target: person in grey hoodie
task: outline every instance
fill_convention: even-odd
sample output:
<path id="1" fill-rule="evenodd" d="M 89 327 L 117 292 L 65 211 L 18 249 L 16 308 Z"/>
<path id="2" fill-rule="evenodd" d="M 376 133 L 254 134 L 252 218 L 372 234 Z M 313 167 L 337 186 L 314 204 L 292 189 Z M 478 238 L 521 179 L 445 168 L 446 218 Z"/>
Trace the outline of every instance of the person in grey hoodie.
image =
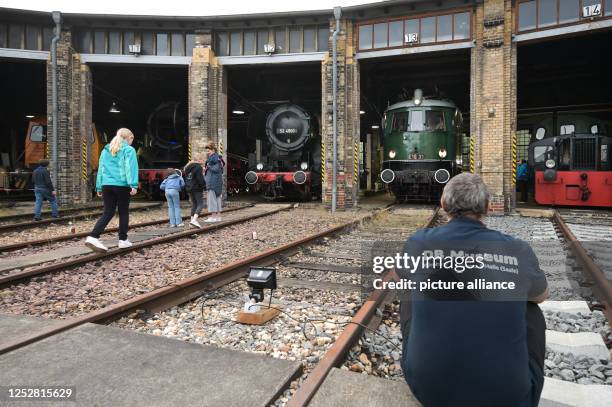
<path id="1" fill-rule="evenodd" d="M 165 195 L 168 203 L 168 210 L 170 223 L 170 227 L 180 227 L 184 226 L 182 219 L 180 204 L 180 191 L 184 188 L 185 184 L 180 172 L 181 171 L 173 168 L 168 168 L 166 173 L 167 177 L 160 185 L 160 190 L 165 191 Z"/>
<path id="2" fill-rule="evenodd" d="M 205 177 L 207 193 L 207 200 L 208 212 L 212 215 L 204 221 L 206 222 L 218 222 L 222 220 L 220 214 L 222 207 L 222 196 L 223 178 L 222 180 L 224 163 L 222 157 L 218 154 L 216 145 L 212 142 L 207 145 L 206 149 L 208 154 L 208 158 L 205 164 Z"/>

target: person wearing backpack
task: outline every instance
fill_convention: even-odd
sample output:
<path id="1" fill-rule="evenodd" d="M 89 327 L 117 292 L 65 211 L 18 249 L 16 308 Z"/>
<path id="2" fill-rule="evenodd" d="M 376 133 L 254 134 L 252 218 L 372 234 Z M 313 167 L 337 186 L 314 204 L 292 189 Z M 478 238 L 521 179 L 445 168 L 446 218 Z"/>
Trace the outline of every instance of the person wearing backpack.
<path id="1" fill-rule="evenodd" d="M 202 164 L 204 162 L 204 158 L 203 154 L 199 153 L 194 155 L 193 159 L 184 168 L 184 176 L 185 188 L 189 195 L 192 204 L 191 211 L 191 217 L 190 224 L 201 229 L 201 226 L 198 221 L 201 211 L 204 207 L 204 203 L 203 192 L 205 188 L 204 172 Z"/>
<path id="2" fill-rule="evenodd" d="M 183 227 L 180 204 L 180 192 L 185 185 L 184 181 L 181 175 L 181 171 L 173 168 L 168 168 L 166 174 L 167 176 L 160 185 L 160 189 L 165 192 L 168 205 L 168 210 L 170 223 L 170 227 Z"/>

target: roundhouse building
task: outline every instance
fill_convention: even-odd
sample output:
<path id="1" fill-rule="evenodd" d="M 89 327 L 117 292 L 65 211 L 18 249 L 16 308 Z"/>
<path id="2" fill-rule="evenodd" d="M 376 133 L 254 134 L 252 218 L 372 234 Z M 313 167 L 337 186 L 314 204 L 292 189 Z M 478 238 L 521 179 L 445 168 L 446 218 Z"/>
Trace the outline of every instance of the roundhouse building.
<path id="1" fill-rule="evenodd" d="M 341 9 L 337 36 L 333 9 L 282 13 L 199 17 L 108 15 L 52 13 L 0 8 L 0 78 L 3 96 L 0 123 L 2 166 L 13 167 L 22 161 L 29 116 L 46 118 L 46 147 L 62 204 L 91 200 L 92 147 L 96 137 L 122 124 L 133 127 L 144 153 L 164 148 L 177 152 L 183 164 L 191 153 L 202 151 L 209 140 L 217 143 L 222 151 L 246 156 L 257 150 L 256 135 L 263 132 L 256 119 L 274 108 L 274 103 L 294 102 L 308 108 L 322 136 L 323 166 L 323 202 L 332 202 L 333 66 L 337 65 L 337 204 L 340 209 L 354 205 L 363 191 L 374 191 L 383 187 L 378 176 L 382 159 L 380 124 L 385 108 L 421 87 L 426 95 L 441 95 L 454 101 L 464 115 L 466 148 L 462 168 L 482 174 L 493 194 L 491 209 L 500 213 L 515 206 L 514 170 L 516 161 L 524 157 L 531 134 L 521 123 L 534 115 L 566 111 L 609 113 L 612 99 L 611 55 L 612 0 L 394 0 Z M 161 142 L 150 139 L 150 133 L 160 132 L 169 127 L 172 134 Z M 55 65 L 51 53 L 55 27 L 60 28 Z M 332 56 L 335 42 L 338 58 Z"/>

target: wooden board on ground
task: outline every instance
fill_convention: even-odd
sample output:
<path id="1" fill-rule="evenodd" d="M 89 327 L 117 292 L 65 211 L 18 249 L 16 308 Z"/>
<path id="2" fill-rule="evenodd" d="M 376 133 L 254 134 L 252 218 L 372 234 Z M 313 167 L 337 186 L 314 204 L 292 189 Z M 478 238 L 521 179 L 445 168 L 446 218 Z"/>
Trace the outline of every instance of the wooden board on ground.
<path id="1" fill-rule="evenodd" d="M 269 321 L 279 315 L 280 310 L 276 308 L 265 308 L 259 310 L 255 312 L 251 312 L 239 311 L 236 318 L 236 321 L 243 324 L 261 325 Z"/>

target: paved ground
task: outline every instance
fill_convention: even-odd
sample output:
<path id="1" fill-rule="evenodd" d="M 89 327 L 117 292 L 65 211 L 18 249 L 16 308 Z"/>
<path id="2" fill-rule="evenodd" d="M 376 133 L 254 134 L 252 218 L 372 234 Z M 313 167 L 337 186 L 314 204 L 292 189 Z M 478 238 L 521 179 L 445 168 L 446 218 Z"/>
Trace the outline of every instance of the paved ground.
<path id="1" fill-rule="evenodd" d="M 87 324 L 0 356 L 0 382 L 4 386 L 73 386 L 76 390 L 76 401 L 50 402 L 19 401 L 10 403 L 0 400 L 1 406 L 136 406 L 264 406 L 273 401 L 277 395 L 301 370 L 300 363 L 281 360 L 255 354 L 239 352 L 138 333 L 131 331 L 91 324 Z M 0 316 L 0 322 L 3 334 L 9 330 L 35 329 L 31 322 Z"/>

